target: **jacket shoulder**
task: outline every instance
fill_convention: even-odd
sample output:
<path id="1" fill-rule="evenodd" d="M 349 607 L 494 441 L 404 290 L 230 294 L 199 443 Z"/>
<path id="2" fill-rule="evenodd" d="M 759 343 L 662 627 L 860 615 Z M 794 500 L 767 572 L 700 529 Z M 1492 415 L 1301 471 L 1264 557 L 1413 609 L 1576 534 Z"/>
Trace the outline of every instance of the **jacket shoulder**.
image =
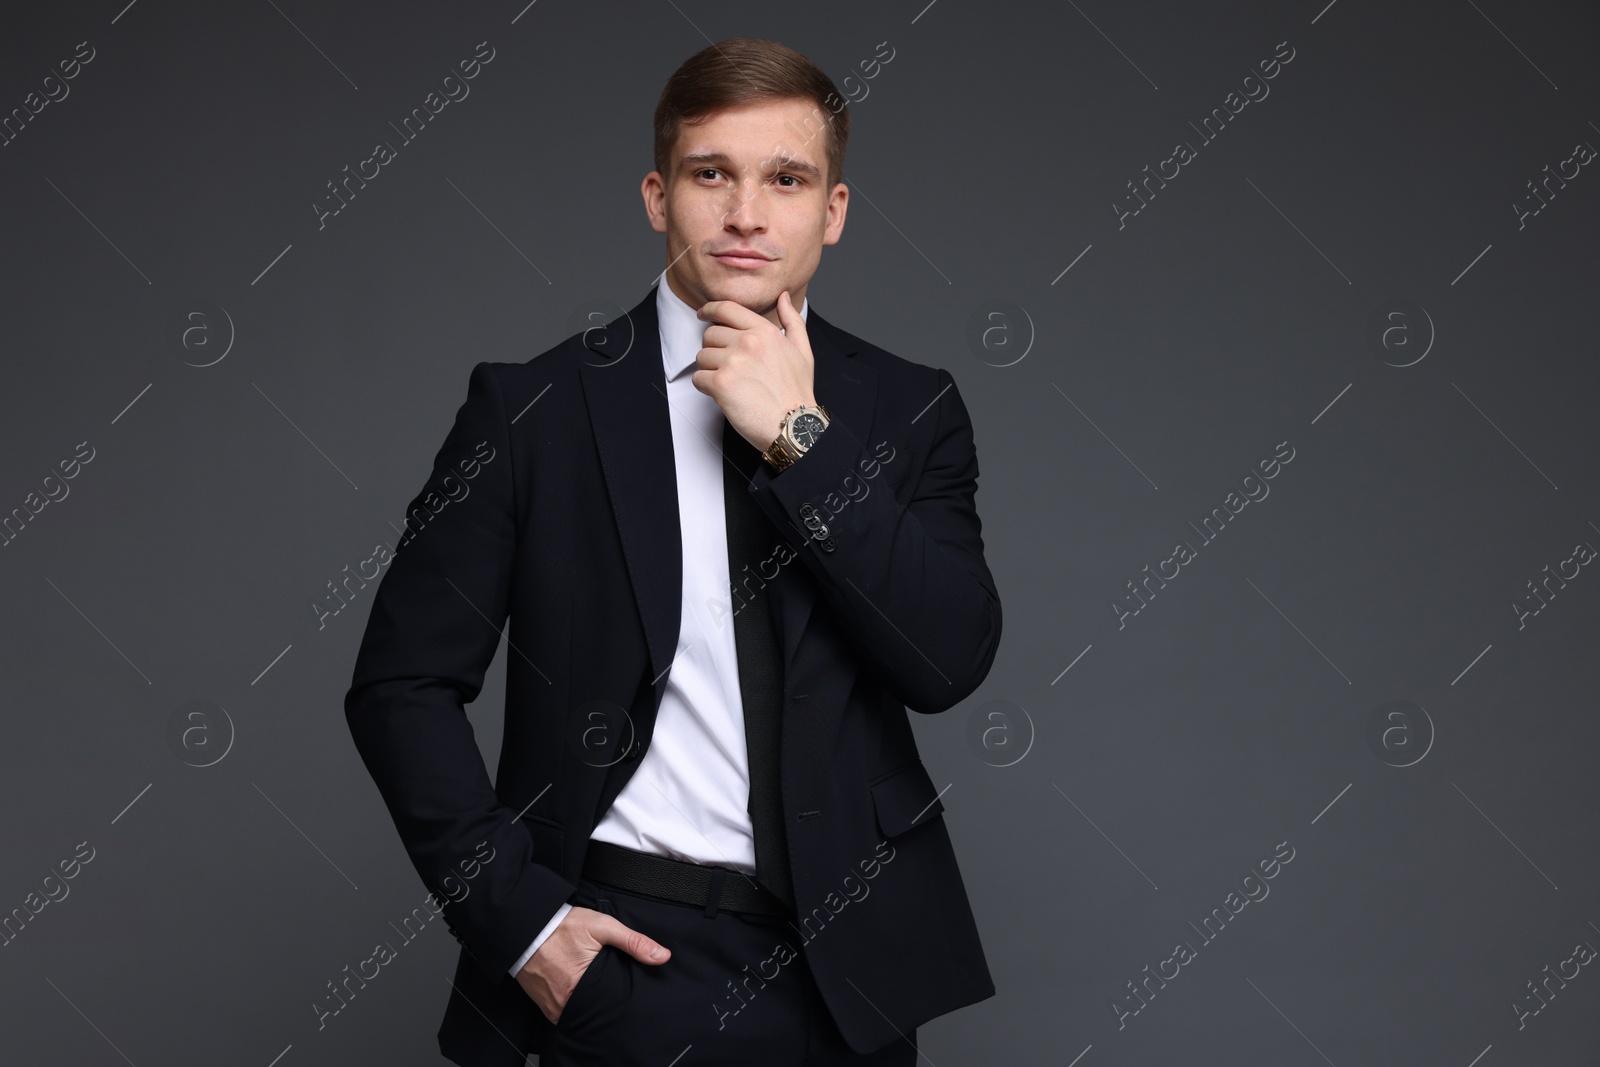
<path id="1" fill-rule="evenodd" d="M 601 358 L 588 351 L 582 343 L 583 335 L 580 331 L 524 361 L 485 361 L 481 364 L 492 377 L 506 404 L 509 418 L 515 416 L 549 387 L 570 384 L 575 386 L 578 367 L 585 357 L 594 362 Z"/>

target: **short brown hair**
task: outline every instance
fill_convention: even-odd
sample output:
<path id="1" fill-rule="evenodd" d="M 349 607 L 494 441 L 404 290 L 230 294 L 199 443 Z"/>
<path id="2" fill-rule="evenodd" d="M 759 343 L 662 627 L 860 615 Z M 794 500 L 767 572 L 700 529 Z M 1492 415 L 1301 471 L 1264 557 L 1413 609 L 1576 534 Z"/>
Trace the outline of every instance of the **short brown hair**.
<path id="1" fill-rule="evenodd" d="M 808 98 L 818 106 L 806 129 L 793 131 L 804 142 L 823 132 L 828 190 L 842 179 L 850 122 L 849 108 L 829 78 L 804 55 L 780 43 L 766 39 L 732 38 L 710 45 L 691 56 L 672 73 L 664 87 L 654 115 L 654 164 L 665 180 L 671 182 L 672 153 L 683 124 L 694 125 L 723 110 L 743 104 L 776 99 Z"/>

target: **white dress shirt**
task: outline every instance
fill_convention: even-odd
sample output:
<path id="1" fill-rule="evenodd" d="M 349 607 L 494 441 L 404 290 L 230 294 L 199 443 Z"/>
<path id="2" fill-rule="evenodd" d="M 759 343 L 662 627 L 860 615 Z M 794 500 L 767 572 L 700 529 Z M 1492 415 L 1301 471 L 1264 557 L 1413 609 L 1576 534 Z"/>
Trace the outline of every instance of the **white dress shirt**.
<path id="1" fill-rule="evenodd" d="M 756 868 L 752 823 L 748 811 L 749 786 L 744 716 L 738 673 L 727 550 L 721 445 L 724 415 L 714 399 L 696 389 L 691 379 L 708 322 L 673 292 L 664 275 L 658 279 L 656 305 L 672 433 L 683 558 L 681 623 L 677 647 L 646 754 L 590 838 L 693 863 L 715 864 L 753 874 Z M 509 972 L 515 976 L 572 909 L 564 903 Z M 803 320 L 808 315 L 809 299 L 800 308 Z"/>

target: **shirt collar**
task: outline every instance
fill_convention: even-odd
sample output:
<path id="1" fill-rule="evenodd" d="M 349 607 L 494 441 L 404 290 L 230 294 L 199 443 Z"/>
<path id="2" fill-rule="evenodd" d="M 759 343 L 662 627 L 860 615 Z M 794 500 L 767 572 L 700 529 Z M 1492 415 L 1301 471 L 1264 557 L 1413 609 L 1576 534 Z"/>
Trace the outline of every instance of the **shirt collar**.
<path id="1" fill-rule="evenodd" d="M 656 304 L 664 369 L 668 382 L 696 366 L 696 357 L 703 344 L 704 331 L 711 324 L 698 318 L 697 309 L 690 306 L 673 292 L 664 275 L 657 282 Z M 803 320 L 808 320 L 809 294 L 803 301 L 800 311 Z"/>

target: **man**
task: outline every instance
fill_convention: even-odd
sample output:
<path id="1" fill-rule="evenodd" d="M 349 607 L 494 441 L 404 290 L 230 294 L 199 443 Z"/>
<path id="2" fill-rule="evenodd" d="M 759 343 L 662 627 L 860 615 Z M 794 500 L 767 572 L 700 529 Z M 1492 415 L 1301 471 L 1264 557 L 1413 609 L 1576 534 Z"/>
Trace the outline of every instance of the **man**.
<path id="1" fill-rule="evenodd" d="M 695 54 L 669 79 L 656 112 L 655 169 L 641 185 L 648 218 L 666 239 L 666 272 L 628 315 L 569 339 L 527 363 L 480 363 L 374 602 L 345 706 L 351 731 L 413 861 L 463 947 L 439 1043 L 456 1064 L 517 1066 L 532 1051 L 546 1064 L 911 1064 L 917 1025 L 995 992 L 932 782 L 920 761 L 906 711 L 940 713 L 970 695 L 989 672 L 1002 630 L 999 598 L 983 555 L 971 421 L 949 373 L 900 359 L 823 321 L 805 296 L 824 247 L 840 240 L 849 196 L 841 179 L 849 117 L 828 78 L 800 54 L 774 42 L 734 38 Z M 492 787 L 462 706 L 476 698 L 508 618 L 507 700 L 499 773 Z"/>

